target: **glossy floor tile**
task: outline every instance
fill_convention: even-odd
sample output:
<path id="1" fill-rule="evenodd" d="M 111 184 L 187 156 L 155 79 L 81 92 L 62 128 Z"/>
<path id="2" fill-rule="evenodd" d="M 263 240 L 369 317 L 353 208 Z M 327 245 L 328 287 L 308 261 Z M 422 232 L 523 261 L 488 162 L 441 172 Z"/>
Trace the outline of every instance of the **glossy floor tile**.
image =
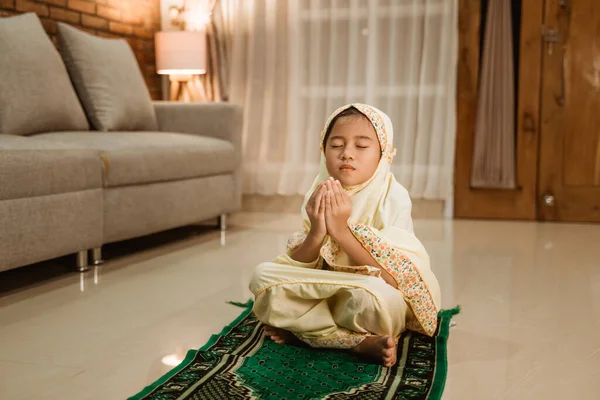
<path id="1" fill-rule="evenodd" d="M 219 231 L 209 230 L 197 234 L 175 233 L 166 238 L 137 240 L 135 250 L 109 249 L 107 264 L 83 275 L 62 271 L 31 280 L 4 294 L 0 301 L 0 399 L 122 399 L 137 392 L 170 369 L 164 362 L 183 357 L 187 349 L 200 347 L 241 311 L 225 301 L 244 301 L 250 297 L 247 285 L 254 265 L 273 258 L 284 248 L 288 234 L 299 227 L 300 217 L 294 214 L 248 213 L 231 217 L 232 227 L 223 239 Z M 596 399 L 600 388 L 600 226 L 470 221 L 416 220 L 416 232 L 426 246 L 442 288 L 444 308 L 459 304 L 464 308 L 451 332 L 449 347 L 449 374 L 444 399 Z M 11 272 L 0 275 L 0 280 L 22 282 Z M 44 265 L 22 270 L 34 276 Z"/>

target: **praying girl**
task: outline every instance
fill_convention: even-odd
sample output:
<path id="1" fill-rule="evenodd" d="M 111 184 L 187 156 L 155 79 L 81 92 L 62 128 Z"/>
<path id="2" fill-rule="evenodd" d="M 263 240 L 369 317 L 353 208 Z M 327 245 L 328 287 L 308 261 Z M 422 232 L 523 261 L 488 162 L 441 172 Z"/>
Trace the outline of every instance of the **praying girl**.
<path id="1" fill-rule="evenodd" d="M 395 179 L 390 169 L 394 154 L 392 124 L 388 116 L 376 108 L 363 104 L 349 104 L 335 111 L 329 118 L 321 135 L 321 161 L 320 172 L 306 195 L 302 209 L 303 227 L 288 239 L 287 252 L 274 260 L 256 266 L 249 288 L 255 296 L 254 313 L 266 327 L 266 334 L 277 343 L 303 343 L 316 348 L 344 349 L 372 359 L 388 368 L 397 362 L 397 344 L 401 333 L 408 329 L 430 336 L 435 335 L 441 299 L 439 284 L 430 268 L 428 254 L 414 233 L 411 215 L 411 202 L 407 192 Z"/>

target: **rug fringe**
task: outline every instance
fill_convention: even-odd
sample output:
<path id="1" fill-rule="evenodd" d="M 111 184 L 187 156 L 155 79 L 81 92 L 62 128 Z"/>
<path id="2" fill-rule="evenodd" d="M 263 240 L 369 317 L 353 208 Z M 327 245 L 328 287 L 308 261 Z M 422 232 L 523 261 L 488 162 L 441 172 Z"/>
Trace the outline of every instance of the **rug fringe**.
<path id="1" fill-rule="evenodd" d="M 226 303 L 242 308 L 249 308 L 253 306 L 254 302 L 252 299 L 250 299 L 246 301 L 246 303 L 237 302 L 233 301 L 229 301 Z"/>

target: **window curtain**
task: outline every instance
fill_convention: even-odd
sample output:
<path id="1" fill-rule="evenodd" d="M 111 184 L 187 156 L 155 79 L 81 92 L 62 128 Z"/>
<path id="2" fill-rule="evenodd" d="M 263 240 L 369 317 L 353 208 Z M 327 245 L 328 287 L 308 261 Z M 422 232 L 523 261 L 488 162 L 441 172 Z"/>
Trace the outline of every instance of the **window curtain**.
<path id="1" fill-rule="evenodd" d="M 319 171 L 319 134 L 329 114 L 343 104 L 354 102 L 368 103 L 385 111 L 393 121 L 397 153 L 392 169 L 398 181 L 408 189 L 413 198 L 450 199 L 452 192 L 455 131 L 457 32 L 457 0 L 220 0 L 226 20 L 230 21 L 231 53 L 229 76 L 229 100 L 244 106 L 245 120 L 243 131 L 243 189 L 245 194 L 280 195 L 304 194 Z"/>
<path id="2" fill-rule="evenodd" d="M 516 188 L 515 177 L 516 171 L 515 150 L 515 92 L 511 0 L 489 0 L 488 4 L 483 45 L 483 57 L 481 68 L 477 110 L 474 149 L 471 179 L 471 186 L 477 188 L 506 189 L 512 189 Z"/>
<path id="3" fill-rule="evenodd" d="M 219 0 L 189 0 L 184 2 L 189 14 L 186 18 L 186 30 L 194 31 L 201 30 L 205 31 L 206 37 L 206 74 L 194 76 L 189 85 L 192 93 L 192 98 L 187 100 L 207 102 L 227 101 L 229 97 L 228 91 L 229 87 L 229 77 L 231 50 L 231 41 L 232 21 L 228 18 L 232 14 L 225 11 L 229 3 Z"/>

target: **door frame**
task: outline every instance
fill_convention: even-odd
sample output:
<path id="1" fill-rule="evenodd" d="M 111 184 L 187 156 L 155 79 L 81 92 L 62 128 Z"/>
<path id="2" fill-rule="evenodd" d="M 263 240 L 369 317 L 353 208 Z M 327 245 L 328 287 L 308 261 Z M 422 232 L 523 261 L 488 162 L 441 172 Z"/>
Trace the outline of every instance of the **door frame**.
<path id="1" fill-rule="evenodd" d="M 523 0 L 522 5 L 518 105 L 517 114 L 516 159 L 517 189 L 512 190 L 472 188 L 470 184 L 474 144 L 480 58 L 480 38 L 481 4 L 479 0 L 459 0 L 457 87 L 457 126 L 455 156 L 454 202 L 454 218 L 516 219 L 523 220 L 537 220 L 538 190 L 538 158 L 540 138 L 540 98 L 543 42 L 542 29 L 543 24 L 544 0 Z"/>

